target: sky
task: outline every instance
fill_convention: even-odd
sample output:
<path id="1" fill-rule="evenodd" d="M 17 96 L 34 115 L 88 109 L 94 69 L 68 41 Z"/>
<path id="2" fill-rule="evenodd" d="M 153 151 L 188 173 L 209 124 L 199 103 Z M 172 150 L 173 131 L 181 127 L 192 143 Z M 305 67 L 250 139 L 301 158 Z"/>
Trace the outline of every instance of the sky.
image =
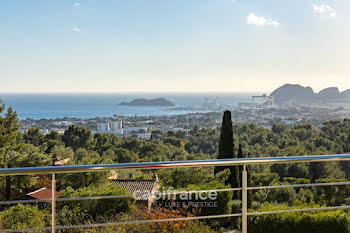
<path id="1" fill-rule="evenodd" d="M 331 86 L 337 86 L 341 90 L 350 89 L 350 0 L 96 0 L 58 0 L 54 1 L 40 0 L 0 0 L 0 92 L 265 92 L 269 92 L 286 83 L 300 84 L 313 87 L 315 91 Z"/>

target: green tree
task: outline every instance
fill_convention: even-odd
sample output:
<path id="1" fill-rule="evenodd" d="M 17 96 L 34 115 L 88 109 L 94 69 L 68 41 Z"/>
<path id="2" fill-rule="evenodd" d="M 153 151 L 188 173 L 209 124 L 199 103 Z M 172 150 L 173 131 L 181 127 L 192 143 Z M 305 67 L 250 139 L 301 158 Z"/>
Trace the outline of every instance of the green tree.
<path id="1" fill-rule="evenodd" d="M 40 228 L 45 227 L 45 223 L 47 222 L 48 218 L 49 217 L 47 212 L 39 210 L 37 206 L 18 204 L 18 205 L 10 207 L 10 208 L 0 213 L 0 218 L 3 224 L 5 229 L 14 229 L 35 228 Z"/>
<path id="2" fill-rule="evenodd" d="M 62 141 L 62 135 L 59 133 L 55 131 L 51 131 L 51 132 L 45 135 L 45 139 L 46 141 L 51 140 L 52 140 Z"/>
<path id="3" fill-rule="evenodd" d="M 115 151 L 115 156 L 114 161 L 120 163 L 125 163 L 136 162 L 139 158 L 137 154 L 132 151 L 129 150 L 124 148 L 117 148 Z"/>
<path id="4" fill-rule="evenodd" d="M 106 183 L 110 174 L 109 172 L 83 172 L 81 173 L 59 174 L 57 179 L 60 180 L 60 186 L 65 187 L 71 186 L 75 189 L 86 187 L 93 185 L 98 186 L 96 185 L 101 185 Z M 80 148 L 75 152 L 74 159 L 74 163 L 78 165 L 95 164 L 109 164 L 113 162 L 110 158 L 106 157 L 101 157 L 97 152 Z M 73 161 L 70 161 L 70 164 L 73 164 Z"/>
<path id="5" fill-rule="evenodd" d="M 73 159 L 74 157 L 74 152 L 71 147 L 66 147 L 63 145 L 56 145 L 51 149 L 50 153 L 51 157 L 55 154 L 61 159 L 68 158 Z"/>
<path id="6" fill-rule="evenodd" d="M 88 200 L 71 202 L 63 202 L 59 203 L 59 208 L 63 211 L 60 211 L 60 222 L 67 225 L 78 224 L 82 224 L 92 220 L 91 218 L 96 221 L 99 218 L 112 216 L 117 214 L 126 213 L 130 211 L 135 203 L 135 199 L 131 197 L 127 198 L 103 199 L 92 200 Z M 124 189 L 117 186 L 113 183 L 106 183 L 103 185 L 84 187 L 75 190 L 71 187 L 67 187 L 66 189 L 62 190 L 62 197 L 84 197 L 120 195 L 124 195 L 129 194 Z"/>
<path id="7" fill-rule="evenodd" d="M 84 127 L 71 125 L 68 129 L 64 131 L 62 138 L 63 141 L 67 147 L 72 147 L 75 152 L 78 148 L 91 149 L 94 147 L 95 142 L 90 129 Z"/>
<path id="8" fill-rule="evenodd" d="M 166 170 L 161 170 L 157 171 L 159 179 L 164 187 L 172 187 L 176 189 L 183 188 L 189 185 L 197 185 L 206 184 L 212 181 L 216 180 L 221 182 L 225 182 L 229 175 L 229 169 L 227 169 L 218 173 L 214 176 L 212 167 L 204 167 L 200 168 L 181 168 Z"/>
<path id="9" fill-rule="evenodd" d="M 49 139 L 41 146 L 47 149 L 45 149 L 45 153 L 49 154 L 53 152 L 51 151 L 56 147 L 63 146 L 64 148 L 64 143 L 62 141 L 53 139 Z"/>
<path id="10" fill-rule="evenodd" d="M 219 145 L 218 159 L 237 158 L 234 154 L 233 133 L 232 125 L 231 112 L 229 111 L 225 111 L 223 117 L 222 125 L 221 130 Z M 219 167 L 215 167 L 214 173 L 216 174 L 217 173 L 227 168 L 229 168 L 231 172 L 231 173 L 228 179 L 225 183 L 231 185 L 231 187 L 240 187 L 239 173 L 239 169 L 238 166 L 234 166 L 228 167 L 221 166 Z M 234 198 L 239 198 L 239 194 L 235 192 Z"/>
<path id="11" fill-rule="evenodd" d="M 16 165 L 17 157 L 13 158 L 10 152 L 12 150 L 18 149 L 18 146 L 16 144 L 16 140 L 18 133 L 19 126 L 17 117 L 17 113 L 10 107 L 7 109 L 7 113 L 3 116 L 2 113 L 5 109 L 5 105 L 0 98 L 0 149 L 4 149 L 2 153 L 0 153 L 1 167 L 6 168 L 10 168 Z M 6 199 L 8 200 L 10 199 L 11 183 L 11 176 L 6 176 Z"/>
<path id="12" fill-rule="evenodd" d="M 19 126 L 17 117 L 17 113 L 10 107 L 7 109 L 7 112 L 3 117 L 2 112 L 3 112 L 5 108 L 5 103 L 4 105 L 0 98 L 0 148 L 13 149 L 14 144 L 16 140 L 18 133 Z"/>
<path id="13" fill-rule="evenodd" d="M 121 138 L 115 134 L 105 133 L 97 133 L 99 134 L 95 134 L 94 137 L 96 142 L 95 149 L 97 152 L 101 154 L 106 151 L 114 148 L 120 146 L 120 145 L 122 142 Z"/>
<path id="14" fill-rule="evenodd" d="M 5 167 L 9 166 L 13 168 L 18 167 L 25 167 L 46 166 L 51 164 L 51 159 L 38 148 L 31 144 L 25 144 L 17 151 L 0 149 L 0 167 Z M 5 188 L 3 188 L 3 185 L 0 181 L 0 190 L 5 190 L 5 196 L 6 200 L 10 200 L 12 196 L 19 196 L 28 191 L 34 185 L 35 181 L 34 176 L 6 176 Z"/>
<path id="15" fill-rule="evenodd" d="M 2 149 L 0 149 L 0 164 L 2 168 L 9 168 L 18 167 L 18 166 L 21 162 L 21 157 L 19 153 L 18 152 Z M 6 176 L 5 179 L 5 198 L 6 200 L 10 200 L 11 198 L 11 186 L 12 177 L 10 176 Z"/>
<path id="16" fill-rule="evenodd" d="M 42 145 L 45 140 L 45 138 L 44 134 L 42 134 L 39 128 L 29 128 L 24 134 L 23 136 L 25 143 L 34 144 L 32 145 L 38 146 Z"/>

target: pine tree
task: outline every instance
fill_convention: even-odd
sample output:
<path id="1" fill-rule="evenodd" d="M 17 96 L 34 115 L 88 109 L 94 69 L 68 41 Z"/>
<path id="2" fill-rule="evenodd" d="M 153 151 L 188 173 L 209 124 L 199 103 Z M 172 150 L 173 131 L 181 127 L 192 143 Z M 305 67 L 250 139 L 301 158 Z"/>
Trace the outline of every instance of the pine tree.
<path id="1" fill-rule="evenodd" d="M 232 125 L 231 112 L 229 111 L 225 111 L 223 117 L 222 125 L 221 130 L 219 145 L 218 159 L 238 158 L 234 155 L 234 151 L 233 134 Z M 239 172 L 239 167 L 237 166 L 224 167 L 220 166 L 221 167 L 215 167 L 214 172 L 215 174 L 225 169 L 230 169 L 230 174 L 228 178 L 225 183 L 231 185 L 232 188 L 236 187 L 240 187 Z M 233 198 L 238 200 L 239 196 L 239 193 L 235 193 Z"/>
<path id="2" fill-rule="evenodd" d="M 10 107 L 9 107 L 6 114 L 5 113 L 4 117 L 0 115 L 0 148 L 9 149 L 13 149 L 14 144 L 15 144 L 18 133 L 19 126 L 17 117 L 17 113 Z M 5 106 L 0 99 L 0 114 L 4 111 L 5 107 Z"/>
<path id="3" fill-rule="evenodd" d="M 17 157 L 19 156 L 10 156 L 15 153 L 11 153 L 13 149 L 17 146 L 15 144 L 18 133 L 19 126 L 17 117 L 17 113 L 10 107 L 9 107 L 6 114 L 3 116 L 0 115 L 0 152 L 0 166 L 3 167 L 10 168 L 16 165 Z M 10 200 L 11 190 L 11 176 L 6 176 L 5 181 L 6 179 L 6 200 Z M 5 110 L 5 104 L 0 100 L 0 114 Z M 16 159 L 12 158 L 15 157 Z"/>
<path id="4" fill-rule="evenodd" d="M 65 130 L 61 140 L 65 143 L 66 147 L 70 147 L 75 151 L 79 148 L 83 148 L 88 150 L 93 148 L 95 144 L 95 143 L 91 130 L 87 128 L 80 126 L 71 125 L 68 129 Z"/>

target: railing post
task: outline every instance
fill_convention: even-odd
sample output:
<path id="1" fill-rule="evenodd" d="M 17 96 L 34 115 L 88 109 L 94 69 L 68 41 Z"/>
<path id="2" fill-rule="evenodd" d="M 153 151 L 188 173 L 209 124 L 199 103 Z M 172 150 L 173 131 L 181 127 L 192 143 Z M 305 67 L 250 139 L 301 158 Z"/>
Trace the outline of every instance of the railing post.
<path id="1" fill-rule="evenodd" d="M 247 222 L 247 212 L 248 208 L 247 203 L 247 185 L 248 187 L 247 180 L 247 176 L 246 165 L 243 165 L 242 176 L 242 233 L 247 233 L 248 229 Z"/>
<path id="2" fill-rule="evenodd" d="M 51 221 L 52 233 L 55 233 L 56 223 L 56 186 L 55 173 L 52 173 L 52 219 Z"/>

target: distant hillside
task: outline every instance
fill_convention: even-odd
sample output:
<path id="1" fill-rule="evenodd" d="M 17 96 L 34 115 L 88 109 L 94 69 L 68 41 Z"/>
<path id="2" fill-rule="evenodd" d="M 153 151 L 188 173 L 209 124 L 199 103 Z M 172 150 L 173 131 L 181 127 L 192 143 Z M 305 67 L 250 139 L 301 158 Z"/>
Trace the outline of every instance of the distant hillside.
<path id="1" fill-rule="evenodd" d="M 318 93 L 315 93 L 311 87 L 304 87 L 300 85 L 296 84 L 285 84 L 272 92 L 270 96 L 274 96 L 276 105 L 282 105 L 291 102 L 296 105 L 299 105 L 311 103 L 324 103 L 341 102 L 350 101 L 350 90 L 342 91 L 341 93 L 337 87 L 330 87 L 322 90 Z"/>
<path id="2" fill-rule="evenodd" d="M 175 104 L 169 101 L 164 98 L 158 98 L 154 99 L 137 99 L 133 100 L 130 102 L 124 102 L 120 103 L 120 105 L 133 106 L 175 106 Z"/>

